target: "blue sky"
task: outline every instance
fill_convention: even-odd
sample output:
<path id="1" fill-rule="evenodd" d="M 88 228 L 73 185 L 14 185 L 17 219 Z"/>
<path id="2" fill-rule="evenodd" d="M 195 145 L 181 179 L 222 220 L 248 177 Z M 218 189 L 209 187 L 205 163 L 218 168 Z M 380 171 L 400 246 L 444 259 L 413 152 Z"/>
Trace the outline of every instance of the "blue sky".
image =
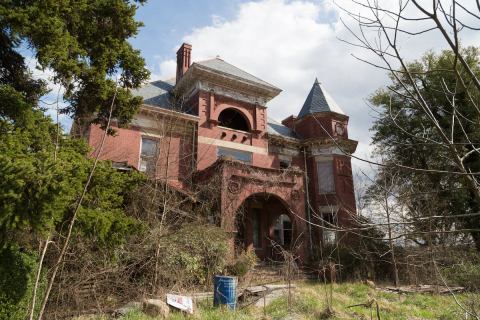
<path id="1" fill-rule="evenodd" d="M 138 36 L 130 40 L 133 46 L 141 50 L 143 56 L 151 71 L 156 72 L 158 60 L 172 58 L 174 48 L 176 48 L 183 37 L 195 28 L 199 28 L 208 25 L 212 22 L 212 16 L 220 16 L 224 19 L 231 19 L 236 13 L 240 0 L 210 0 L 206 1 L 190 0 L 150 0 L 144 5 L 139 7 L 137 12 L 136 19 L 143 22 L 145 26 L 141 28 Z"/>

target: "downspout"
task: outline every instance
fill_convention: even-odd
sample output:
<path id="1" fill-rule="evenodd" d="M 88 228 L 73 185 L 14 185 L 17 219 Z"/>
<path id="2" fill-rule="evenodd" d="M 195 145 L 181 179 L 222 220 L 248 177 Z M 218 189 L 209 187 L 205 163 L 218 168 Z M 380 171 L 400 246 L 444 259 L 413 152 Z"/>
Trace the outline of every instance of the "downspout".
<path id="1" fill-rule="evenodd" d="M 309 188 L 309 182 L 307 168 L 306 146 L 303 147 L 304 163 L 304 173 L 305 193 L 306 209 L 308 224 L 309 239 L 310 257 L 314 256 L 313 255 L 313 242 L 312 235 L 311 214 L 310 209 Z"/>
<path id="2" fill-rule="evenodd" d="M 193 173 L 195 172 L 197 168 L 196 167 L 197 162 L 196 160 L 197 156 L 196 152 L 197 134 L 197 125 L 199 124 L 194 122 L 192 126 L 192 155 L 191 168 L 192 170 L 191 175 L 193 178 Z M 193 180 L 192 183 L 193 185 Z"/>

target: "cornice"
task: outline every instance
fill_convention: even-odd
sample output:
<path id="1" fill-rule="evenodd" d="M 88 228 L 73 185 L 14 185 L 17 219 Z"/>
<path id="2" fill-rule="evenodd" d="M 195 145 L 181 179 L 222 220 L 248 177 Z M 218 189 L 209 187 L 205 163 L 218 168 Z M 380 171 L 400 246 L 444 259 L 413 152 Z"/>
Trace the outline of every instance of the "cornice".
<path id="1" fill-rule="evenodd" d="M 351 154 L 355 152 L 358 144 L 358 141 L 347 139 L 340 137 L 334 139 L 330 138 L 314 138 L 302 141 L 302 144 L 312 150 L 316 148 L 318 149 L 336 147 L 344 152 L 342 153 L 347 153 Z"/>
<path id="2" fill-rule="evenodd" d="M 197 82 L 199 81 L 208 82 L 217 87 L 222 88 L 253 97 L 257 100 L 252 102 L 263 106 L 281 92 L 281 89 L 276 88 L 250 81 L 225 73 L 202 66 L 194 63 L 191 66 L 182 78 L 177 84 L 174 90 L 180 92 L 195 92 L 197 88 Z"/>

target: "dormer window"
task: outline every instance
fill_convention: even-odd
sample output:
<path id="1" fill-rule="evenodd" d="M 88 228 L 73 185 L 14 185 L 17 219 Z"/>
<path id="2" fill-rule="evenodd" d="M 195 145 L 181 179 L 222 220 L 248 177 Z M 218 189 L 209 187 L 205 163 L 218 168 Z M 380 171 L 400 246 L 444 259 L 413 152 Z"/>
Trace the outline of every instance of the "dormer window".
<path id="1" fill-rule="evenodd" d="M 242 113 L 232 108 L 224 109 L 220 114 L 218 118 L 218 125 L 224 127 L 236 130 L 244 131 L 249 132 L 249 126 L 248 121 Z"/>

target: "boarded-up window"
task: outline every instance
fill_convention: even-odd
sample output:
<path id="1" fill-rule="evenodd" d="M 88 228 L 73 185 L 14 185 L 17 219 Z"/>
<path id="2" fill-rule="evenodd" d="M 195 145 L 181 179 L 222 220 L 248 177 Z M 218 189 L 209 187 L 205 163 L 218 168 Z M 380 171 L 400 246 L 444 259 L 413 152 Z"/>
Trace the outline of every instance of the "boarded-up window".
<path id="1" fill-rule="evenodd" d="M 318 184 L 320 194 L 333 193 L 335 192 L 335 186 L 333 170 L 333 161 L 330 160 L 326 161 L 321 161 L 317 162 Z"/>

